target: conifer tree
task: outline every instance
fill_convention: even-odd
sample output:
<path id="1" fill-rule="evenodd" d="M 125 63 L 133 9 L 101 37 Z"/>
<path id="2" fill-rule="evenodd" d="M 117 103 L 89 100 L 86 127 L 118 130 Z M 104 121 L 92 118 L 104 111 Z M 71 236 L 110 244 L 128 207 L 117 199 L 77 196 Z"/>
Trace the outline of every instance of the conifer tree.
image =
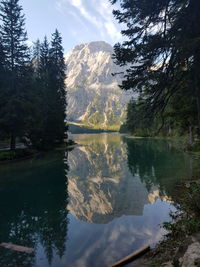
<path id="1" fill-rule="evenodd" d="M 10 139 L 10 147 L 13 151 L 16 146 L 16 136 L 20 137 L 24 135 L 25 131 L 26 120 L 27 106 L 28 103 L 26 98 L 28 94 L 27 90 L 27 80 L 29 69 L 28 63 L 29 61 L 29 50 L 26 44 L 27 38 L 27 34 L 25 30 L 25 19 L 22 13 L 22 8 L 19 4 L 19 0 L 2 0 L 0 8 L 0 18 L 2 19 L 2 23 L 0 27 L 0 36 L 2 41 L 3 51 L 5 58 L 5 65 L 7 81 L 7 89 L 6 87 L 7 100 L 4 105 L 3 111 L 1 113 L 1 127 L 5 133 L 9 135 Z M 24 79 L 26 79 L 26 81 L 24 84 Z"/>
<path id="2" fill-rule="evenodd" d="M 64 138 L 64 133 L 66 129 L 65 125 L 66 111 L 66 90 L 65 86 L 66 72 L 66 67 L 64 57 L 64 50 L 62 46 L 62 39 L 61 35 L 56 28 L 56 32 L 52 34 L 52 37 L 50 53 L 50 79 L 52 94 L 54 95 L 53 100 L 54 100 L 53 107 L 55 112 L 54 121 L 54 131 L 55 137 L 54 137 L 58 142 L 62 142 Z"/>
<path id="3" fill-rule="evenodd" d="M 50 74 L 50 46 L 46 36 L 45 37 L 43 43 L 41 44 L 41 48 L 40 55 L 41 53 L 40 62 L 40 80 L 41 84 L 42 106 L 42 112 L 43 116 L 42 125 L 42 136 L 41 134 L 42 142 L 42 149 L 47 149 L 52 147 L 54 142 L 53 119 L 52 121 L 53 115 L 53 104 L 52 104 L 54 96 L 52 93 L 51 87 Z"/>
<path id="4" fill-rule="evenodd" d="M 2 42 L 0 39 L 0 126 L 2 125 L 1 121 L 4 116 L 4 110 L 3 108 L 5 104 L 7 99 L 6 98 L 6 90 L 5 92 L 6 85 L 5 80 L 6 76 L 5 67 L 5 57 L 2 44 Z M 3 140 L 5 133 L 2 128 L 1 126 L 0 129 L 0 136 Z"/>
<path id="5" fill-rule="evenodd" d="M 40 76 L 40 70 L 39 72 L 40 64 L 41 48 L 41 44 L 39 38 L 34 44 L 32 52 L 33 55 L 31 56 L 33 57 L 32 60 L 32 64 L 34 69 L 35 77 L 38 79 Z"/>
<path id="6" fill-rule="evenodd" d="M 1 39 L 0 40 L 0 88 L 4 87 L 3 86 L 3 79 L 5 76 L 4 77 L 5 73 L 5 56 L 3 47 Z"/>
<path id="7" fill-rule="evenodd" d="M 33 56 L 32 63 L 34 70 L 34 85 L 36 97 L 35 102 L 36 100 L 34 114 L 30 129 L 30 138 L 33 145 L 40 149 L 45 149 L 52 144 L 51 138 L 51 134 L 48 128 L 50 113 L 51 108 L 50 107 L 49 87 L 50 83 L 49 78 L 49 45 L 46 35 L 42 44 L 38 39 L 35 45 L 33 51 Z"/>
<path id="8" fill-rule="evenodd" d="M 30 137 L 34 145 L 42 149 L 49 149 L 53 147 L 56 143 L 62 143 L 64 139 L 65 127 L 66 106 L 65 83 L 65 66 L 63 49 L 62 44 L 62 39 L 60 33 L 56 30 L 52 37 L 51 47 L 48 41 L 46 36 L 41 44 L 39 41 L 36 42 L 33 53 L 33 60 L 35 87 L 38 96 L 36 102 L 37 109 L 35 114 L 35 118 L 33 121 L 30 133 Z"/>
<path id="9" fill-rule="evenodd" d="M 200 129 L 200 77 L 199 73 L 200 65 L 200 26 L 200 18 L 199 14 L 200 6 L 200 2 L 196 0 L 111 0 L 113 4 L 117 2 L 121 4 L 121 9 L 113 12 L 119 23 L 125 23 L 126 29 L 121 32 L 128 39 L 121 44 L 115 44 L 115 57 L 118 64 L 129 66 L 122 84 L 122 88 L 126 90 L 132 89 L 136 92 L 145 94 L 145 100 L 147 115 L 154 113 L 163 113 L 173 96 L 178 93 L 180 96 L 187 91 L 187 96 L 196 98 L 198 123 Z"/>

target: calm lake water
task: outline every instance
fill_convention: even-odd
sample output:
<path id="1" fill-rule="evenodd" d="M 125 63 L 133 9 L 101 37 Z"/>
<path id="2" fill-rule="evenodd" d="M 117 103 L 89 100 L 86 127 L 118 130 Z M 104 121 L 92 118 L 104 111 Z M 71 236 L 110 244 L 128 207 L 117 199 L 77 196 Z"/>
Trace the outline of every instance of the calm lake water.
<path id="1" fill-rule="evenodd" d="M 161 140 L 139 139 L 129 139 L 117 134 L 99 134 L 91 135 L 74 135 L 73 139 L 81 145 L 64 156 L 63 152 L 53 153 L 33 160 L 7 165 L 0 165 L 0 242 L 6 242 L 34 248 L 36 253 L 27 254 L 0 248 L 0 267 L 9 266 L 15 267 L 32 266 L 45 267 L 49 266 L 56 267 L 104 267 L 118 260 L 137 249 L 148 244 L 153 247 L 161 240 L 165 232 L 161 226 L 163 222 L 170 221 L 169 212 L 175 210 L 173 202 L 177 194 L 177 184 L 184 180 L 192 177 L 196 162 L 192 157 L 176 150 L 170 143 Z"/>

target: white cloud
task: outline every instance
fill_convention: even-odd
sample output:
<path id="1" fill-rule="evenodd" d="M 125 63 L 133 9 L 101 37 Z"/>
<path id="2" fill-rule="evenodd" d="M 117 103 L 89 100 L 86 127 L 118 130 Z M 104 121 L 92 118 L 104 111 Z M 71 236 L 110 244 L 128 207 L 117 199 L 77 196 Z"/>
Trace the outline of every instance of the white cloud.
<path id="1" fill-rule="evenodd" d="M 104 20 L 108 21 L 112 21 L 114 20 L 112 12 L 112 8 L 111 4 L 107 1 L 106 2 L 102 1 L 102 3 L 101 1 L 97 9 L 100 14 L 104 19 Z"/>
<path id="2" fill-rule="evenodd" d="M 110 1 L 99 1 L 98 6 L 96 3 L 96 10 L 100 15 L 104 21 L 104 27 L 106 32 L 113 41 L 118 41 L 122 39 L 121 31 L 117 25 L 116 27 L 117 21 L 115 25 L 115 20 L 112 13 L 112 5 L 108 2 Z M 98 1 L 97 0 L 93 0 L 94 3 Z"/>
<path id="3" fill-rule="evenodd" d="M 76 13 L 76 21 L 81 20 L 84 25 L 86 25 L 87 24 L 87 28 L 89 28 L 88 24 L 87 23 L 89 23 L 94 27 L 96 28 L 98 33 L 99 33 L 100 38 L 108 40 L 112 40 L 113 42 L 117 42 L 121 40 L 122 36 L 120 32 L 120 27 L 117 26 L 117 21 L 116 23 L 112 13 L 112 7 L 108 0 L 57 0 L 56 3 L 56 9 L 63 13 L 67 11 L 69 15 L 71 12 Z"/>
<path id="4" fill-rule="evenodd" d="M 73 5 L 78 8 L 80 8 L 84 5 L 82 5 L 82 1 L 80 0 L 71 0 L 72 5 Z"/>
<path id="5" fill-rule="evenodd" d="M 92 14 L 85 8 L 82 0 L 68 0 L 74 7 L 78 9 L 82 16 L 91 23 L 98 27 L 98 28 L 102 26 L 102 24 L 101 20 L 100 20 Z"/>
<path id="6" fill-rule="evenodd" d="M 84 24 L 83 20 L 81 20 L 80 16 L 76 15 L 78 14 L 72 10 L 69 10 L 68 13 L 70 15 L 78 22 L 78 25 L 80 25 L 85 28 L 83 29 L 86 30 L 88 33 L 89 30 L 85 23 Z"/>
<path id="7" fill-rule="evenodd" d="M 116 42 L 121 39 L 122 35 L 121 37 L 121 34 L 114 24 L 115 23 L 109 22 L 107 22 L 104 24 L 108 34 L 113 40 L 116 40 Z"/>

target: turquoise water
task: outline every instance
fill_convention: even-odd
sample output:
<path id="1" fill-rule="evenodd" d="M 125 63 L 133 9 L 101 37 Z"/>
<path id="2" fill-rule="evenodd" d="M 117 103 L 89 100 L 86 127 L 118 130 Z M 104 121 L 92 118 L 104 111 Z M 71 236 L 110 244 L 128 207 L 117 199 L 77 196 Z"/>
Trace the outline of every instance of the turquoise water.
<path id="1" fill-rule="evenodd" d="M 137 249 L 147 244 L 153 247 L 161 240 L 165 232 L 161 226 L 163 222 L 170 220 L 169 212 L 175 210 L 173 201 L 176 199 L 178 183 L 192 177 L 195 161 L 192 157 L 174 149 L 170 143 L 161 140 L 139 139 L 129 139 L 117 134 L 88 134 L 86 135 L 73 135 L 73 139 L 81 145 L 68 153 L 52 153 L 47 156 L 8 165 L 0 165 L 0 241 L 34 248 L 34 253 L 29 255 L 21 252 L 14 252 L 4 248 L 0 248 L 0 266 L 34 266 L 45 267 L 49 266 L 58 267 L 70 266 L 74 267 L 107 266 Z"/>

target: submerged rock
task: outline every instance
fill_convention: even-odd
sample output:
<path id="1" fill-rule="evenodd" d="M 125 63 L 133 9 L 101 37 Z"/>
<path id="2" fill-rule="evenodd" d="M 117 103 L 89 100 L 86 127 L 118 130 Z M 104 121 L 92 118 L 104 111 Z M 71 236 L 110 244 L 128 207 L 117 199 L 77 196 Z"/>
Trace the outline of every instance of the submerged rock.
<path id="1" fill-rule="evenodd" d="M 198 242 L 194 242 L 196 243 L 191 244 L 188 248 L 182 259 L 182 266 L 185 267 L 192 266 L 190 267 L 197 266 L 198 261 L 200 264 L 200 243 Z"/>
<path id="2" fill-rule="evenodd" d="M 139 261 L 132 265 L 132 266 L 137 267 L 150 267 L 155 265 L 156 266 L 171 267 L 196 267 L 200 266 L 200 233 L 198 233 L 186 238 L 185 239 L 182 243 L 177 249 L 175 255 L 168 255 L 172 253 L 165 248 L 163 251 L 162 245 L 158 245 L 158 247 L 152 250 L 147 256 L 140 259 Z M 160 259 L 162 256 L 163 263 L 161 263 Z M 170 259 L 171 256 L 171 261 L 165 261 Z M 158 263 L 159 261 L 159 265 L 156 265 Z M 154 263 L 154 265 L 151 264 Z"/>
<path id="3" fill-rule="evenodd" d="M 200 266 L 197 264 L 200 264 L 200 234 L 195 234 L 195 235 L 188 237 L 178 249 L 174 259 L 174 264 L 182 267 L 186 267 L 191 266 L 189 267 Z"/>

